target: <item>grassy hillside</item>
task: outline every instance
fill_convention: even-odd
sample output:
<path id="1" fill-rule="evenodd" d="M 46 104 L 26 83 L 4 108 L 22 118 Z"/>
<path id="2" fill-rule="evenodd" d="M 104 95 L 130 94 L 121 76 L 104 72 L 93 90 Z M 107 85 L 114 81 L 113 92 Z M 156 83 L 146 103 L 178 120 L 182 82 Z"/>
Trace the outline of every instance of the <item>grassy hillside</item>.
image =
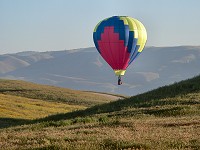
<path id="1" fill-rule="evenodd" d="M 4 80 L 0 79 L 0 128 L 26 123 L 34 119 L 36 119 L 59 113 L 64 113 L 82 109 L 92 105 L 104 103 L 116 100 L 116 97 L 111 97 L 108 95 L 104 95 L 96 93 L 90 92 L 85 92 L 68 89 L 64 88 L 60 88 L 51 86 L 41 85 L 23 81 L 9 80 Z"/>
<path id="2" fill-rule="evenodd" d="M 44 118 L 30 121 L 28 120 L 23 120 L 23 126 L 19 126 L 8 128 L 4 128 L 0 129 L 0 145 L 2 148 L 19 149 L 23 148 L 30 149 L 96 149 L 156 149 L 160 150 L 173 149 L 200 149 L 200 80 L 200 76 L 168 86 L 162 87 L 152 91 L 129 98 L 105 104 L 98 105 L 82 110 L 54 115 Z"/>
<path id="3" fill-rule="evenodd" d="M 0 94 L 0 117 L 3 118 L 9 118 L 28 119 L 33 119 L 45 117 L 48 115 L 54 114 L 67 112 L 75 110 L 82 109 L 86 108 L 87 107 L 76 105 L 71 105 L 63 103 L 54 102 L 50 102 L 42 100 L 36 99 L 25 98 L 17 96 L 15 96 Z"/>
<path id="4" fill-rule="evenodd" d="M 62 114 L 50 117 L 51 120 L 58 120 L 63 118 L 66 119 L 71 116 L 73 117 L 80 116 L 85 116 L 104 113 L 114 113 L 119 112 L 125 110 L 125 111 L 131 109 L 150 108 L 163 109 L 165 105 L 166 106 L 170 107 L 171 106 L 175 107 L 181 105 L 187 105 L 189 106 L 194 104 L 199 106 L 200 102 L 199 103 L 200 91 L 200 76 L 199 76 L 177 83 L 167 86 L 161 87 L 157 89 L 141 94 L 125 99 L 120 100 L 112 102 L 106 104 L 98 105 L 94 106 L 82 111 L 79 111 L 73 112 L 69 114 Z"/>
<path id="5" fill-rule="evenodd" d="M 0 79 L 0 93 L 8 95 L 12 95 L 29 98 L 36 99 L 51 101 L 60 102 L 75 105 L 90 106 L 98 104 L 100 104 L 112 101 L 117 99 L 110 98 L 109 96 L 108 96 L 93 94 L 95 93 L 89 92 L 79 91 L 70 89 L 62 88 L 51 86 L 36 84 L 28 82 L 23 81 L 11 80 L 4 80 Z"/>
<path id="6" fill-rule="evenodd" d="M 46 101 L 37 99 L 33 99 L 16 96 L 0 94 L 0 128 L 4 128 L 5 127 L 14 125 L 14 126 L 25 123 L 34 119 L 45 117 L 51 115 L 60 113 L 64 113 L 76 110 L 84 109 L 87 107 L 76 105 L 70 105 L 65 103 L 53 102 Z"/>

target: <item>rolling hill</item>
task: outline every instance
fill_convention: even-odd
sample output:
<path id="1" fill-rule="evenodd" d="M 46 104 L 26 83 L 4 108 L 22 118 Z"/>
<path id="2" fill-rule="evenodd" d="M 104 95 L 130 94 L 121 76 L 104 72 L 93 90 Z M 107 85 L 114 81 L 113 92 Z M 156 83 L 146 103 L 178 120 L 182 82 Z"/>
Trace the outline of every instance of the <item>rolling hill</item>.
<path id="1" fill-rule="evenodd" d="M 15 124 L 22 123 L 26 119 L 31 119 L 29 120 L 40 118 L 59 113 L 64 113 L 76 110 L 84 109 L 91 106 L 98 104 L 107 103 L 115 100 L 119 98 L 123 98 L 123 96 L 117 95 L 99 93 L 95 92 L 83 91 L 78 91 L 70 89 L 56 87 L 54 86 L 41 85 L 23 81 L 12 80 L 8 80 L 0 79 L 0 128 L 8 126 L 11 124 Z"/>
<path id="2" fill-rule="evenodd" d="M 138 59 L 130 65 L 123 79 L 123 86 L 117 86 L 117 78 L 114 74 L 113 71 L 101 57 L 94 47 L 72 50 L 67 50 L 44 52 L 24 52 L 13 54 L 0 55 L 0 77 L 4 78 L 29 81 L 36 83 L 52 85 L 80 90 L 84 90 L 114 93 L 128 95 L 134 95 L 148 91 L 164 85 L 171 84 L 194 76 L 200 74 L 199 68 L 200 62 L 200 46 L 178 46 L 174 47 L 146 47 Z"/>
<path id="3" fill-rule="evenodd" d="M 27 149 L 157 149 L 161 150 L 172 149 L 200 149 L 200 83 L 200 76 L 198 76 L 193 78 L 156 89 L 145 93 L 121 100 L 103 104 L 96 105 L 83 110 L 79 110 L 67 113 L 63 113 L 50 116 L 43 118 L 32 120 L 25 120 L 17 125 L 22 125 L 14 127 L 0 129 L 0 145 L 5 149 L 8 145 L 10 149 L 24 148 Z"/>
<path id="4" fill-rule="evenodd" d="M 123 96 L 118 95 L 112 97 L 112 94 L 102 94 L 93 92 L 85 91 L 80 91 L 64 88 L 63 88 L 52 86 L 37 84 L 29 82 L 17 80 L 8 80 L 0 79 L 0 93 L 8 95 L 12 95 L 29 98 L 43 100 L 51 102 L 61 102 L 63 103 L 75 105 L 90 106 L 102 103 L 109 102 L 118 98 L 123 97 Z"/>
<path id="5" fill-rule="evenodd" d="M 0 94 L 0 121 L 2 117 L 3 118 L 7 118 L 26 119 L 34 119 L 48 116 L 49 115 L 66 112 L 87 108 L 84 106 L 74 105 L 70 104 L 70 105 L 65 103 L 55 102 L 51 102 L 38 99 L 25 98 L 23 97 Z M 0 127 L 2 124 L 1 122 L 1 124 Z"/>

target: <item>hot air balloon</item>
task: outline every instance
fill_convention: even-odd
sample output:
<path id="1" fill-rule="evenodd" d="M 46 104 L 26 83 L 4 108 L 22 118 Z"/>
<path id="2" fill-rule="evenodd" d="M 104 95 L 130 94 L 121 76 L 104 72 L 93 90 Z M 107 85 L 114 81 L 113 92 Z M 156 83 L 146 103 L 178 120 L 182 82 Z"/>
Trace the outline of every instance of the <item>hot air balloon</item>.
<path id="1" fill-rule="evenodd" d="M 147 38 L 147 33 L 145 28 L 143 24 L 139 21 L 133 18 L 126 16 L 112 16 L 114 17 L 107 18 L 98 23 L 95 28 L 93 34 L 93 38 L 95 46 L 98 51 L 103 58 L 111 67 L 114 71 L 116 75 L 117 77 L 118 75 L 118 85 L 122 84 L 121 81 L 121 76 L 125 74 L 127 67 L 139 56 L 143 49 L 145 45 Z"/>

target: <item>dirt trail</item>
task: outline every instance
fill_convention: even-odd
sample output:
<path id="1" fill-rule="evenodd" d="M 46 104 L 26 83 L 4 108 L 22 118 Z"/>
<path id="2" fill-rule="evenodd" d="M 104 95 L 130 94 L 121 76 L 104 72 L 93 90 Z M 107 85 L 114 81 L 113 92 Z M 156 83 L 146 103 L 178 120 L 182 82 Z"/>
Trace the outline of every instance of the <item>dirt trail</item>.
<path id="1" fill-rule="evenodd" d="M 107 97 L 112 100 L 124 99 L 126 97 L 114 95 L 110 94 L 102 93 L 92 92 L 90 93 L 94 94 Z"/>

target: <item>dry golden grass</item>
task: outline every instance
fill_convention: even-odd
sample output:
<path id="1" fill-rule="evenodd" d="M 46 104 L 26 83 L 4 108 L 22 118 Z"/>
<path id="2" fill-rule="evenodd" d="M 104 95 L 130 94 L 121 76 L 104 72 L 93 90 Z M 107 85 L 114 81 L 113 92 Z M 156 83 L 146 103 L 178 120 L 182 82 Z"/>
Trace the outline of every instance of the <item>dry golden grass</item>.
<path id="1" fill-rule="evenodd" d="M 90 150 L 105 149 L 150 149 L 156 150 L 181 149 L 192 149 L 196 150 L 200 149 L 200 93 L 191 93 L 184 96 L 180 96 L 166 99 L 161 99 L 160 106 L 156 104 L 149 107 L 141 107 L 125 108 L 119 111 L 108 112 L 100 114 L 96 113 L 82 117 L 76 117 L 69 119 L 63 119 L 56 121 L 49 120 L 45 121 L 39 120 L 27 125 L 12 127 L 4 129 L 0 129 L 0 146 L 4 149 L 23 149 L 23 148 L 30 149 L 79 149 Z M 194 110 L 191 114 L 190 109 L 185 109 L 185 103 L 188 103 L 187 107 L 190 107 Z M 181 108 L 174 111 L 173 107 L 177 107 Z M 161 111 L 167 109 L 169 111 Z M 160 115 L 156 114 L 160 111 Z M 138 104 L 142 105 L 141 102 Z"/>
<path id="2" fill-rule="evenodd" d="M 29 82 L 13 80 L 4 80 L 0 79 L 0 93 L 6 94 L 8 95 L 12 95 L 24 97 L 49 101 L 63 102 L 64 103 L 75 105 L 92 106 L 96 104 L 100 104 L 105 103 L 119 99 L 116 97 L 117 98 L 110 97 L 106 95 L 98 95 L 92 92 L 87 92 L 75 90 L 64 88 L 57 87 L 44 85 L 36 84 Z"/>
<path id="3" fill-rule="evenodd" d="M 200 123 L 199 116 L 174 118 L 175 117 L 159 118 L 151 116 L 149 117 L 145 116 L 140 118 L 123 118 L 115 120 L 111 120 L 104 124 L 100 123 L 89 123 L 85 124 L 81 123 L 72 125 L 56 127 L 52 126 L 48 127 L 42 127 L 38 124 L 33 125 L 11 128 L 5 130 L 1 130 L 0 140 L 0 144 L 4 150 L 8 147 L 11 149 L 34 148 L 45 147 L 51 149 L 92 149 L 123 149 L 127 148 L 132 149 L 156 149 L 160 150 L 173 149 L 200 149 Z"/>
<path id="4" fill-rule="evenodd" d="M 33 119 L 45 117 L 54 114 L 61 113 L 65 113 L 67 112 L 85 108 L 87 107 L 76 105 L 70 105 L 63 103 L 55 102 L 51 102 L 42 100 L 26 98 L 15 96 L 0 94 L 0 118 L 12 118 L 29 119 Z"/>
<path id="5" fill-rule="evenodd" d="M 94 106 L 86 109 L 68 113 L 64 113 L 30 121 L 24 120 L 17 124 L 9 123 L 1 127 L 0 132 L 0 145 L 1 149 L 35 149 L 56 150 L 60 149 L 95 150 L 118 150 L 127 149 L 125 150 L 138 149 L 167 150 L 174 150 L 187 149 L 200 150 L 200 86 L 196 79 L 200 80 L 200 76 L 193 81 L 188 80 L 185 82 L 178 83 L 136 96 L 127 99 Z"/>

